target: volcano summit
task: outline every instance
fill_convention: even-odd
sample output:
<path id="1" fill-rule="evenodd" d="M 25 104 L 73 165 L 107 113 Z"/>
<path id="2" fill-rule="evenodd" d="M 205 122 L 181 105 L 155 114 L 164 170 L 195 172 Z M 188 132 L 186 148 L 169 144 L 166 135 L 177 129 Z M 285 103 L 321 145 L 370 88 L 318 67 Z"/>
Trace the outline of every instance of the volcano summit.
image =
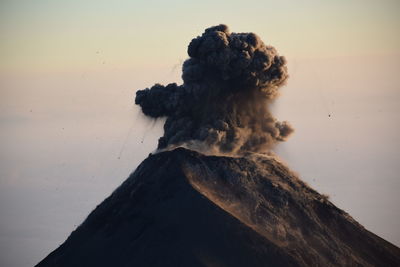
<path id="1" fill-rule="evenodd" d="M 265 45 L 254 33 L 230 33 L 225 24 L 206 29 L 202 35 L 192 40 L 188 48 L 189 57 L 183 65 L 183 84 L 156 85 L 150 88 L 138 91 L 135 102 L 141 106 L 143 113 L 153 118 L 166 117 L 164 136 L 159 139 L 158 151 L 144 160 L 129 178 L 93 211 L 62 245 L 36 266 L 140 266 L 147 267 L 164 266 L 168 267 L 183 266 L 193 267 L 208 266 L 245 267 L 272 266 L 400 266 L 400 249 L 365 229 L 348 214 L 334 205 L 302 181 L 274 156 L 268 150 L 278 142 L 285 140 L 293 130 L 287 122 L 279 122 L 269 112 L 268 107 L 278 94 L 279 87 L 284 84 L 288 76 L 284 58 L 279 55 L 273 47 Z"/>

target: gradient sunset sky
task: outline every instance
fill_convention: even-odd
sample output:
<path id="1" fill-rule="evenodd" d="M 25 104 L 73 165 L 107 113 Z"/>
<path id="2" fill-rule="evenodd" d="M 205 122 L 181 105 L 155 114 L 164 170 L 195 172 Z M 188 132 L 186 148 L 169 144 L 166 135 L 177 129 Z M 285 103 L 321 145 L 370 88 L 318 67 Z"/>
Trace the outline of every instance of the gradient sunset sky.
<path id="1" fill-rule="evenodd" d="M 275 152 L 304 180 L 321 193 L 328 194 L 334 204 L 348 212 L 369 230 L 399 246 L 400 242 L 400 174 L 400 33 L 400 2 L 363 0 L 313 1 L 177 1 L 131 1 L 55 1 L 38 1 L 0 0 L 0 13 L 0 260 L 0 266 L 33 266 L 64 241 L 72 230 L 84 220 L 88 213 L 117 187 L 156 146 L 158 137 L 162 135 L 162 121 L 150 121 L 143 117 L 134 103 L 135 91 L 158 83 L 181 82 L 181 64 L 187 57 L 186 49 L 189 42 L 209 26 L 224 23 L 234 32 L 255 32 L 267 44 L 272 45 L 287 58 L 290 77 L 273 109 L 277 119 L 290 121 L 296 131 L 289 141 L 276 147 Z"/>

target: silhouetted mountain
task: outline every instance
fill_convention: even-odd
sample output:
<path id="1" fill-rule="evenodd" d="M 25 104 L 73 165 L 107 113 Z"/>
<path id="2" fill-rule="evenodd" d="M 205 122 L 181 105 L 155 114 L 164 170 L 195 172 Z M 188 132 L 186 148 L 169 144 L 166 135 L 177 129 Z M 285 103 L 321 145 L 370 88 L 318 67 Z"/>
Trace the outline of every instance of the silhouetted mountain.
<path id="1" fill-rule="evenodd" d="M 113 194 L 100 204 L 63 244 L 36 266 L 42 267 L 49 266 L 135 266 L 139 267 L 166 266 L 230 266 L 400 266 L 400 249 L 365 229 L 346 213 L 336 207 L 324 197 L 299 180 L 288 168 L 272 157 L 256 154 L 249 154 L 243 157 L 208 156 L 181 148 L 149 156 L 136 170 Z"/>

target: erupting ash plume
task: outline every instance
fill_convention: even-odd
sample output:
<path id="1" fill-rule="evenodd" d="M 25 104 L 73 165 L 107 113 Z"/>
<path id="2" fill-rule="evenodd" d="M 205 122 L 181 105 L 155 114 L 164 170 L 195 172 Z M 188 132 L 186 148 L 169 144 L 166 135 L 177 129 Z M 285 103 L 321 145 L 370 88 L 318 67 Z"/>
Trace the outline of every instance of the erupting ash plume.
<path id="1" fill-rule="evenodd" d="M 272 115 L 268 109 L 268 104 L 277 97 L 279 87 L 283 85 L 288 77 L 285 58 L 279 55 L 274 47 L 265 45 L 255 33 L 230 33 L 226 25 L 219 25 L 206 29 L 202 35 L 192 40 L 188 47 L 189 58 L 184 62 L 182 70 L 183 86 L 172 83 L 165 86 L 157 84 L 150 88 L 138 91 L 136 95 L 135 103 L 140 105 L 144 114 L 153 118 L 162 117 L 167 117 L 164 127 L 164 136 L 159 139 L 158 148 L 162 149 L 172 145 L 200 143 L 211 149 L 215 149 L 222 153 L 264 152 L 278 141 L 284 141 L 293 130 L 287 122 L 279 122 Z"/>

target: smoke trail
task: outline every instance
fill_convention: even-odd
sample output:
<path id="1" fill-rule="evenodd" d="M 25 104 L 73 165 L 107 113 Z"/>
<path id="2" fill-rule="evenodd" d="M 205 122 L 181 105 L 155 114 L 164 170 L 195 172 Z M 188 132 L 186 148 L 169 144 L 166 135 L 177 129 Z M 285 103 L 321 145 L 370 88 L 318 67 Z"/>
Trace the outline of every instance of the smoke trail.
<path id="1" fill-rule="evenodd" d="M 189 58 L 184 62 L 182 70 L 183 86 L 172 83 L 165 86 L 157 84 L 150 88 L 137 91 L 135 103 L 140 105 L 144 114 L 153 118 L 162 117 L 167 117 L 164 127 L 164 136 L 159 139 L 158 148 L 161 149 L 171 145 L 177 145 L 193 142 L 200 142 L 210 148 L 225 153 L 241 153 L 247 151 L 264 152 L 278 141 L 283 141 L 294 131 L 287 122 L 279 122 L 273 117 L 268 109 L 268 105 L 278 94 L 279 87 L 283 85 L 288 77 L 285 58 L 279 55 L 273 47 L 267 46 L 253 33 L 230 33 L 226 25 L 220 25 L 206 29 L 202 35 L 192 40 L 188 47 Z"/>

